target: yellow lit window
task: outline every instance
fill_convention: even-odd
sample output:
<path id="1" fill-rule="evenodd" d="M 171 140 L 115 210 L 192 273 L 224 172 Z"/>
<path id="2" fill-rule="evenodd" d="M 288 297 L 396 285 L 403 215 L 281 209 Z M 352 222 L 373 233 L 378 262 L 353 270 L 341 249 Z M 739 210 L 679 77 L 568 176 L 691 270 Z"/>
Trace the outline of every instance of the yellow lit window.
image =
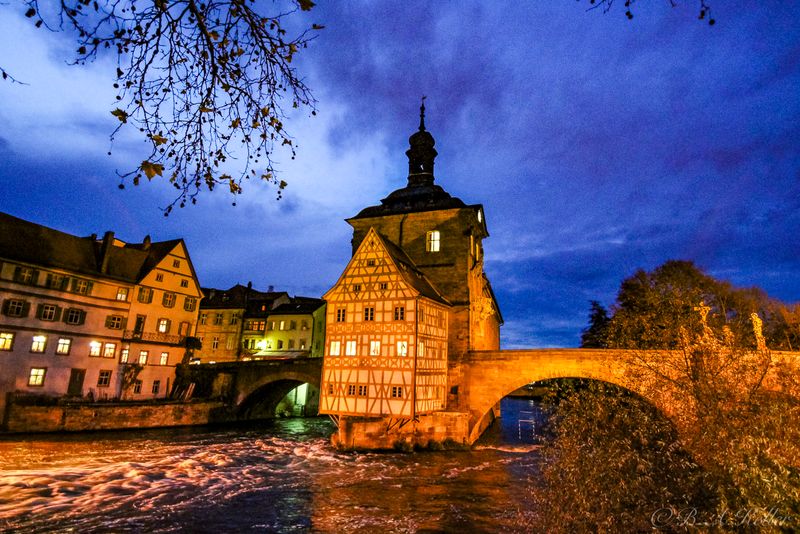
<path id="1" fill-rule="evenodd" d="M 127 301 L 128 297 L 128 288 L 123 287 L 119 287 L 117 291 L 116 300 L 121 301 Z"/>
<path id="2" fill-rule="evenodd" d="M 397 345 L 397 356 L 407 356 L 408 348 L 408 342 L 406 341 L 398 341 L 396 347 Z"/>
<path id="3" fill-rule="evenodd" d="M 378 340 L 372 340 L 374 341 L 370 341 L 370 355 L 373 356 L 380 356 L 381 350 L 381 342 Z"/>
<path id="4" fill-rule="evenodd" d="M 32 342 L 31 348 L 31 352 L 35 352 L 40 353 L 45 352 L 47 337 L 43 335 L 38 335 L 33 337 Z"/>
<path id="5" fill-rule="evenodd" d="M 114 343 L 106 343 L 104 344 L 103 353 L 103 357 L 106 358 L 115 358 L 116 346 Z"/>
<path id="6" fill-rule="evenodd" d="M 139 356 L 138 363 L 141 365 L 146 365 L 148 359 L 149 351 L 143 350 L 141 350 Z"/>
<path id="7" fill-rule="evenodd" d="M 345 355 L 349 356 L 353 356 L 356 355 L 356 341 L 352 340 L 346 342 L 345 353 Z"/>
<path id="8" fill-rule="evenodd" d="M 46 368 L 31 368 L 30 371 L 28 385 L 31 386 L 40 387 L 44 385 L 44 383 L 46 372 Z"/>
<path id="9" fill-rule="evenodd" d="M 331 341 L 330 346 L 329 354 L 332 356 L 339 356 L 340 354 L 341 349 L 341 345 L 340 341 Z"/>
<path id="10" fill-rule="evenodd" d="M 100 356 L 101 353 L 102 343 L 101 343 L 97 341 L 92 341 L 89 345 L 89 355 L 92 356 Z"/>
<path id="11" fill-rule="evenodd" d="M 424 357 L 425 355 L 425 346 L 423 341 L 420 341 L 418 344 L 418 356 L 420 357 Z"/>
<path id="12" fill-rule="evenodd" d="M 13 345 L 14 334 L 9 332 L 0 332 L 0 350 L 11 350 Z"/>
<path id="13" fill-rule="evenodd" d="M 56 349 L 57 354 L 65 355 L 69 354 L 71 346 L 71 338 L 59 338 Z"/>
<path id="14" fill-rule="evenodd" d="M 426 243 L 426 250 L 429 252 L 436 252 L 440 251 L 440 232 L 435 230 L 427 232 Z"/>
<path id="15" fill-rule="evenodd" d="M 169 352 L 162 352 L 160 356 L 160 365 L 168 365 Z"/>
<path id="16" fill-rule="evenodd" d="M 121 350 L 120 355 L 120 362 L 123 363 L 127 363 L 129 358 L 129 349 L 126 348 Z"/>

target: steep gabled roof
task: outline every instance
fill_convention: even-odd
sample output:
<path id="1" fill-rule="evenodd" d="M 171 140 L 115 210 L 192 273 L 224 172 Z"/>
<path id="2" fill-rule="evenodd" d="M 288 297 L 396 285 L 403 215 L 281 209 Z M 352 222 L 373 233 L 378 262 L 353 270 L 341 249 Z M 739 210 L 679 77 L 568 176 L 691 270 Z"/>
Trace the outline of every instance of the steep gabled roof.
<path id="1" fill-rule="evenodd" d="M 270 316 L 275 315 L 312 314 L 321 307 L 325 305 L 325 301 L 321 299 L 306 297 L 294 297 L 287 303 L 280 304 L 270 312 Z"/>
<path id="2" fill-rule="evenodd" d="M 343 276 L 350 268 L 354 258 L 358 255 L 362 247 L 366 247 L 373 235 L 385 250 L 403 279 L 407 284 L 421 295 L 450 307 L 450 302 L 443 296 L 420 270 L 402 249 L 376 231 L 374 227 L 371 227 L 340 277 L 331 289 L 323 295 L 323 299 L 327 298 L 331 291 L 342 283 Z"/>
<path id="3" fill-rule="evenodd" d="M 39 266 L 66 270 L 95 277 L 110 278 L 136 283 L 141 279 L 183 240 L 178 239 L 160 242 L 124 243 L 114 244 L 113 232 L 107 233 L 105 238 L 98 240 L 96 236 L 80 237 L 65 233 L 0 212 L 0 257 Z"/>

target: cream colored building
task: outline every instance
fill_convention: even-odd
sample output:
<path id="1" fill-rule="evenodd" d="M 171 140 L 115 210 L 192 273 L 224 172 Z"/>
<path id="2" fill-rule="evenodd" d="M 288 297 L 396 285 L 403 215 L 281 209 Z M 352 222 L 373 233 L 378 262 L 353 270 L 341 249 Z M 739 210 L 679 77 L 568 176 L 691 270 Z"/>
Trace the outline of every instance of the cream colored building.
<path id="1" fill-rule="evenodd" d="M 194 331 L 201 292 L 198 281 L 183 240 L 151 242 L 148 236 L 142 243 L 126 243 L 107 231 L 103 238 L 74 236 L 0 213 L 0 414 L 4 413 L 6 393 L 90 399 L 146 399 L 167 397 L 174 375 L 174 369 L 184 356 L 185 338 Z"/>

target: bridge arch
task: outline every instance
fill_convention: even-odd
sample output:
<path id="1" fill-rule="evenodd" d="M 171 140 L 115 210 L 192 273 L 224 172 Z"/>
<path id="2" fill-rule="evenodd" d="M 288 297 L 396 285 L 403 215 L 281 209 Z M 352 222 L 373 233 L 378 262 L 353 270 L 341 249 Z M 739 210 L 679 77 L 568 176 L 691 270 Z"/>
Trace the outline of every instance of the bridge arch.
<path id="1" fill-rule="evenodd" d="M 469 442 L 474 443 L 493 420 L 495 406 L 508 394 L 530 383 L 559 378 L 575 378 L 602 381 L 627 389 L 638 395 L 643 392 L 633 390 L 622 380 L 625 370 L 624 359 L 618 351 L 585 349 L 538 349 L 532 350 L 471 351 L 463 365 L 463 376 L 467 394 L 465 401 L 470 411 Z"/>

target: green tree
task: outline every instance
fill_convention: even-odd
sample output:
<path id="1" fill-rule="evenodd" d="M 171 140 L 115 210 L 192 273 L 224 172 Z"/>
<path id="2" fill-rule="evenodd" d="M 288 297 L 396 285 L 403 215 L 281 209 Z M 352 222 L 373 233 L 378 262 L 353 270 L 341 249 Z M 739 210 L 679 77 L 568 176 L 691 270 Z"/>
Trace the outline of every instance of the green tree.
<path id="1" fill-rule="evenodd" d="M 599 301 L 593 300 L 590 303 L 589 326 L 582 331 L 581 340 L 581 348 L 604 348 L 608 346 L 608 326 L 610 320 L 606 309 Z"/>
<path id="2" fill-rule="evenodd" d="M 144 159 L 135 169 L 120 173 L 120 188 L 129 182 L 138 185 L 141 179 L 165 178 L 177 189 L 177 198 L 164 210 L 167 215 L 174 207 L 196 202 L 201 191 L 223 186 L 236 196 L 242 192 L 244 179 L 264 180 L 276 185 L 279 197 L 286 183 L 275 176 L 273 151 L 285 146 L 294 158 L 295 142 L 284 127 L 288 108 L 309 108 L 314 115 L 315 100 L 292 62 L 298 52 L 307 46 L 321 26 L 315 25 L 290 37 L 284 20 L 294 12 L 310 10 L 315 4 L 309 0 L 294 0 L 295 9 L 281 13 L 276 6 L 253 0 L 62 0 L 54 11 L 41 10 L 39 0 L 24 0 L 26 14 L 38 27 L 69 31 L 77 37 L 75 64 L 83 64 L 106 52 L 116 55 L 116 69 L 112 78 L 119 105 L 109 112 L 120 122 L 111 136 L 112 140 L 124 127 L 138 131 L 147 147 Z M 3 79 L 11 76 L 3 70 Z"/>
<path id="3" fill-rule="evenodd" d="M 716 23 L 715 19 L 711 17 L 711 9 L 709 3 L 704 0 L 697 0 L 698 6 L 698 19 L 702 21 L 706 21 L 711 27 Z M 615 3 L 620 3 L 615 0 L 584 0 L 590 5 L 589 9 L 601 9 L 603 13 L 607 13 L 613 9 Z M 625 12 L 625 16 L 631 21 L 634 17 L 634 8 L 637 0 L 623 0 Z M 669 5 L 673 8 L 678 6 L 677 0 L 669 0 Z M 581 0 L 576 0 L 580 2 Z"/>

